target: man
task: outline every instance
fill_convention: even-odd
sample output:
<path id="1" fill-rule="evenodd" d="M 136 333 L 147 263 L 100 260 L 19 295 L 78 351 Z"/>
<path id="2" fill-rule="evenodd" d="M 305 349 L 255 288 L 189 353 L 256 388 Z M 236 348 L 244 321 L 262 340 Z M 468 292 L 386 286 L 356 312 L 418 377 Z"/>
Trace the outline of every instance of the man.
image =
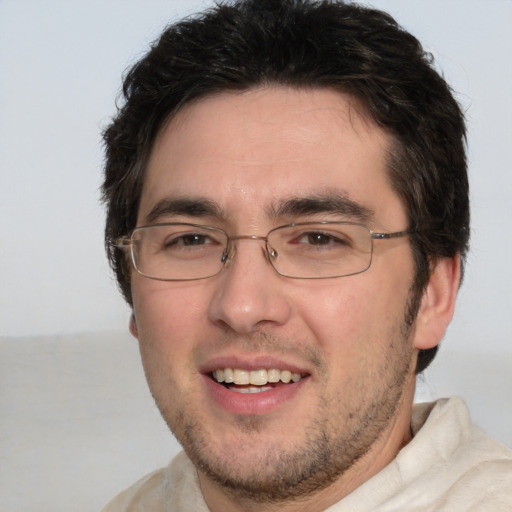
<path id="1" fill-rule="evenodd" d="M 469 210 L 463 116 L 445 81 L 433 70 L 418 41 L 382 12 L 339 2 L 248 0 L 220 6 L 168 28 L 151 50 L 127 75 L 124 86 L 125 103 L 105 133 L 106 175 L 103 190 L 108 211 L 106 233 L 110 258 L 124 296 L 133 309 L 129 330 L 138 339 L 148 383 L 162 415 L 185 450 L 168 467 L 151 474 L 114 499 L 104 510 L 265 511 L 504 511 L 512 508 L 512 453 L 471 426 L 466 408 L 458 398 L 412 407 L 416 375 L 428 366 L 452 316 L 469 237 Z"/>

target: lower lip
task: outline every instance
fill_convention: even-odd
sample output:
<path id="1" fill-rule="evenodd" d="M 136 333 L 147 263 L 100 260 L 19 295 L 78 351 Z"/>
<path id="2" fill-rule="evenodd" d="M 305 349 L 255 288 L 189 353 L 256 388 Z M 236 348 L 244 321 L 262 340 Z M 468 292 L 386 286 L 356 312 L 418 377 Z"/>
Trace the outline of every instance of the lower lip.
<path id="1" fill-rule="evenodd" d="M 268 414 L 286 403 L 294 397 L 308 379 L 304 378 L 297 382 L 284 385 L 278 386 L 267 391 L 263 391 L 258 393 L 242 393 L 231 391 L 222 385 L 217 383 L 207 375 L 203 375 L 208 392 L 215 403 L 228 413 L 238 415 L 259 415 Z"/>

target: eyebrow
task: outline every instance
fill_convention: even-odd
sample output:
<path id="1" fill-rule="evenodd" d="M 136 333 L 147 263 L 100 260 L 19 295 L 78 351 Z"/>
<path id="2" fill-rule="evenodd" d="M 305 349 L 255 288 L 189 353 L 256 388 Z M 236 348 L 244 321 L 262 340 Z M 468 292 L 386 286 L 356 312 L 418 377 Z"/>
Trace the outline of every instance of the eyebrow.
<path id="1" fill-rule="evenodd" d="M 327 213 L 339 215 L 345 217 L 349 217 L 353 220 L 364 222 L 370 220 L 374 215 L 374 211 L 370 208 L 352 200 L 347 197 L 336 192 L 334 193 L 321 194 L 308 197 L 294 197 L 281 201 L 277 204 L 272 206 L 269 213 L 271 217 L 280 218 L 285 217 L 295 217 L 323 213 Z"/>
<path id="2" fill-rule="evenodd" d="M 219 206 L 214 202 L 205 198 L 200 197 L 196 198 L 166 198 L 158 202 L 150 211 L 144 220 L 148 223 L 153 223 L 166 216 L 179 216 L 204 217 L 223 218 L 224 216 Z"/>
<path id="3" fill-rule="evenodd" d="M 372 209 L 350 199 L 346 196 L 335 193 L 317 194 L 306 197 L 293 197 L 282 200 L 270 206 L 267 210 L 267 214 L 271 219 L 288 218 L 326 213 L 338 215 L 362 222 L 368 221 L 375 215 Z M 150 211 L 146 217 L 145 223 L 154 223 L 165 217 L 179 216 L 198 217 L 196 218 L 206 217 L 216 219 L 225 219 L 226 215 L 218 204 L 211 200 L 203 197 L 185 197 L 181 198 L 165 198 L 159 201 Z"/>

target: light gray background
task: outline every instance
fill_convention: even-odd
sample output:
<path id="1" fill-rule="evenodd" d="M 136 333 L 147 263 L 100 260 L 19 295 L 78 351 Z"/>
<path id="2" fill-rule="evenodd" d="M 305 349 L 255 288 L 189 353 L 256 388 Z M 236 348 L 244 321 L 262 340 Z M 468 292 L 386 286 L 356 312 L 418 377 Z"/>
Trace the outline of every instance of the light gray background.
<path id="1" fill-rule="evenodd" d="M 97 511 L 109 498 L 143 474 L 166 463 L 178 447 L 154 407 L 146 389 L 135 343 L 126 332 L 129 312 L 121 300 L 105 260 L 102 243 L 103 213 L 99 203 L 102 158 L 100 132 L 113 112 L 123 70 L 138 59 L 168 21 L 199 10 L 211 2 L 194 0 L 66 0 L 0 0 L 0 511 Z M 511 225 L 512 157 L 512 0 L 373 0 L 372 5 L 389 11 L 432 52 L 468 114 L 473 228 L 472 248 L 455 318 L 436 361 L 419 385 L 418 400 L 458 393 L 468 401 L 475 421 L 491 434 L 512 446 L 512 346 L 509 327 L 512 310 Z"/>

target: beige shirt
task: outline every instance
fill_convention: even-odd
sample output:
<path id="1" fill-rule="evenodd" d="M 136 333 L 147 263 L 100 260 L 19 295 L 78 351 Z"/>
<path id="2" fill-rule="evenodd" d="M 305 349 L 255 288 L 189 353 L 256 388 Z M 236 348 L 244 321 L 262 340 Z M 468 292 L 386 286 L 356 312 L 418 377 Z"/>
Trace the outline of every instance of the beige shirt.
<path id="1" fill-rule="evenodd" d="M 466 406 L 460 398 L 455 397 L 428 404 L 416 404 L 413 408 L 412 427 L 414 438 L 389 465 L 336 504 L 326 510 L 329 512 L 512 512 L 512 450 L 487 436 L 472 424 Z M 104 508 L 103 512 L 209 512 L 208 508 L 202 497 L 195 469 L 186 455 L 181 451 L 167 467 L 153 472 L 119 495 Z"/>

